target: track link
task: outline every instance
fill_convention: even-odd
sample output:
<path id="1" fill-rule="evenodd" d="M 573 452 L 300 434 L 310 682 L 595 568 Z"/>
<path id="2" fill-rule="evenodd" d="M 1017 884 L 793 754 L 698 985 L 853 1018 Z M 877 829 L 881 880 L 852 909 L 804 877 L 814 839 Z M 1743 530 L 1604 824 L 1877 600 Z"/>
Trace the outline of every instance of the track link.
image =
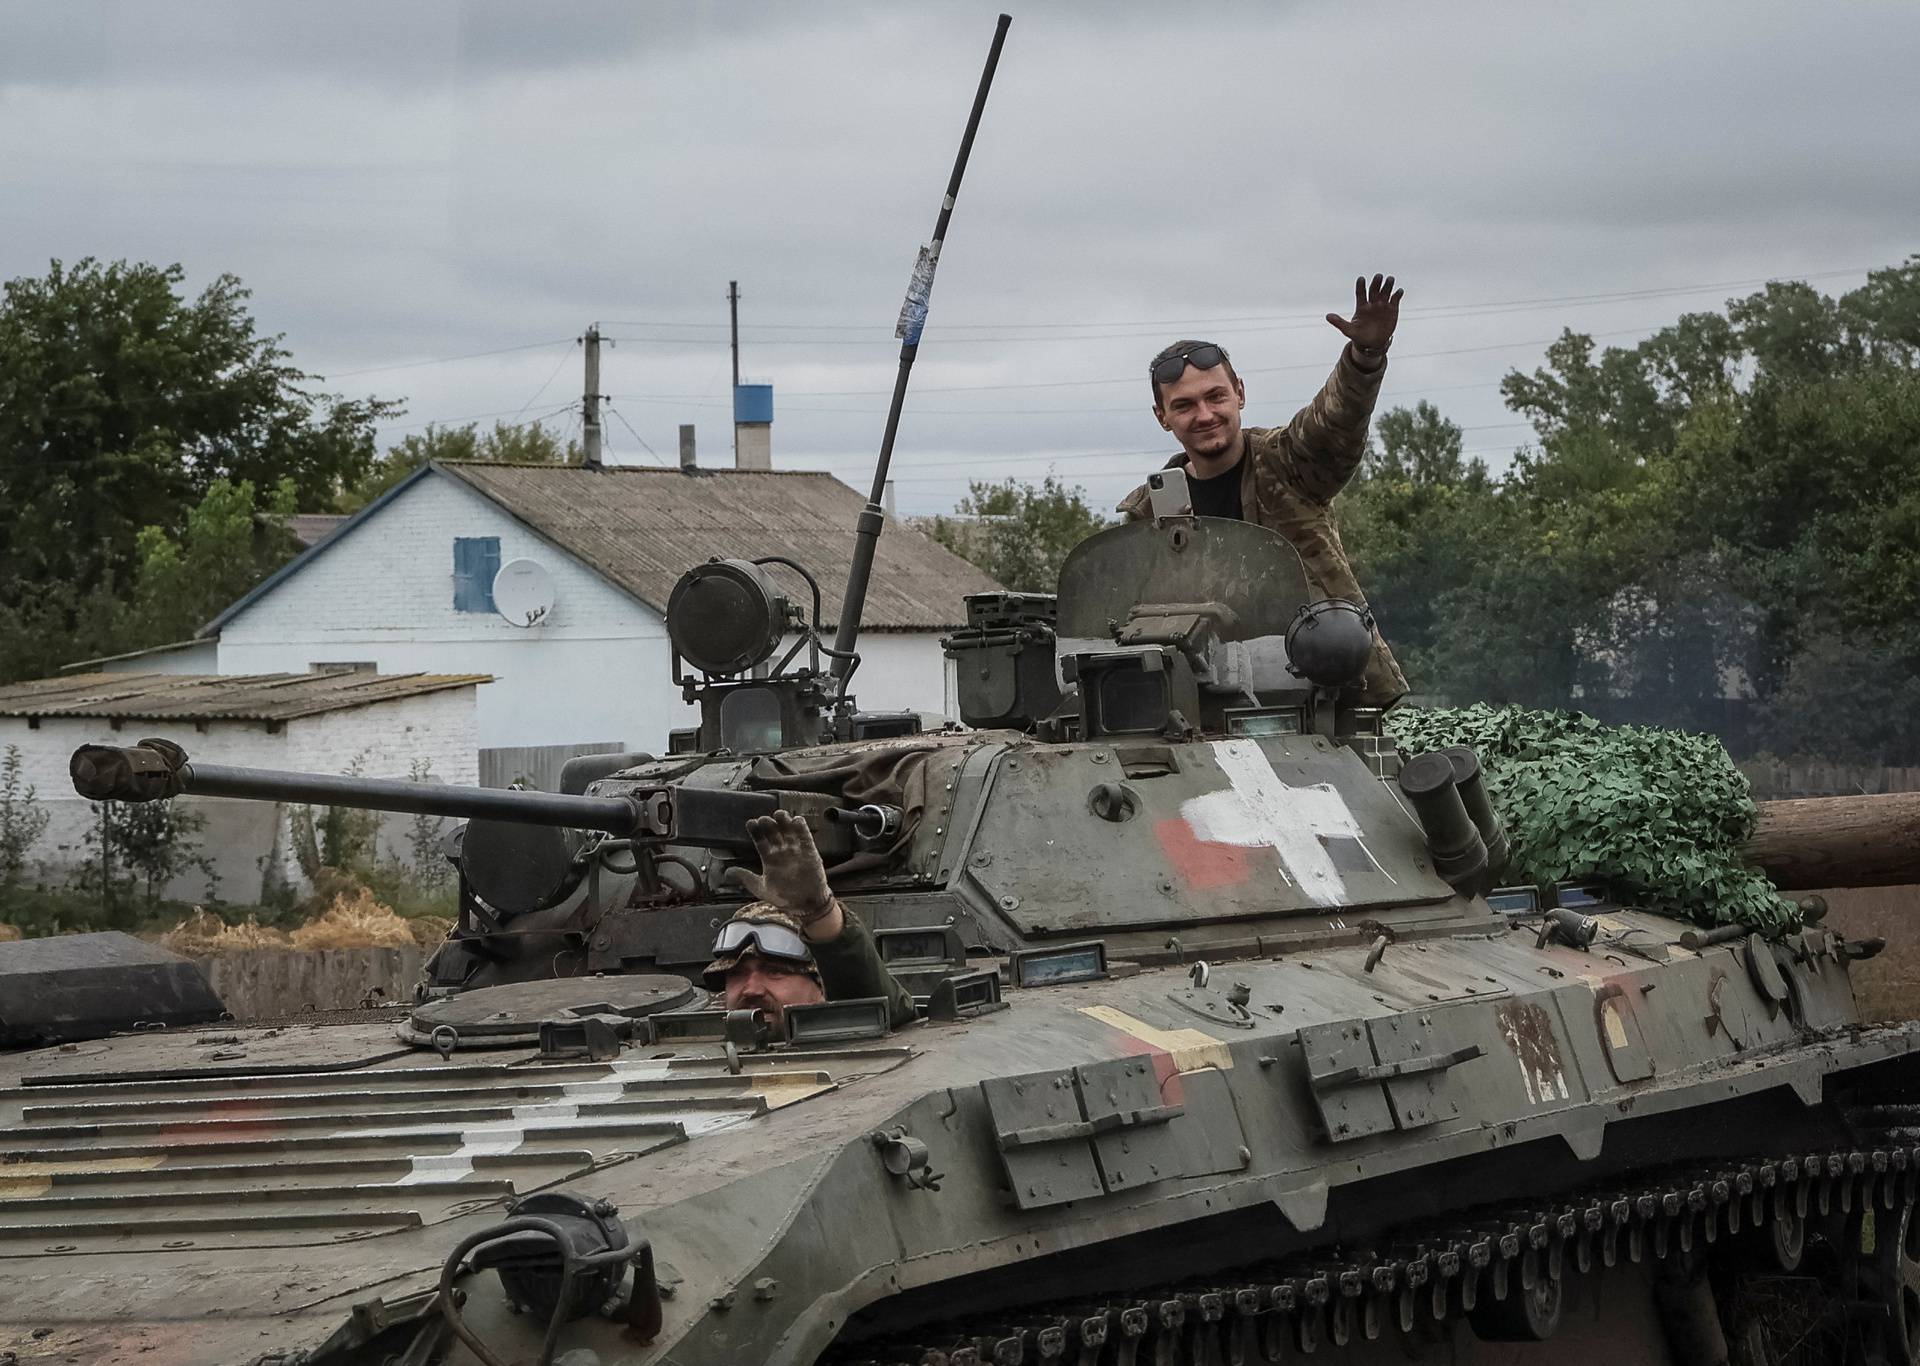
<path id="1" fill-rule="evenodd" d="M 1770 1229 L 1773 1255 L 1782 1271 L 1797 1267 L 1809 1219 L 1912 1206 L 1920 1180 L 1920 1144 L 1901 1142 L 1655 1171 L 1572 1197 L 1476 1208 L 1417 1231 L 1400 1231 L 1363 1250 L 1330 1248 L 1177 1285 L 1010 1310 L 973 1322 L 926 1327 L 880 1341 L 841 1346 L 823 1359 L 835 1366 L 1235 1366 L 1282 1361 L 1326 1344 L 1337 1346 L 1466 1314 L 1494 1337 L 1535 1338 L 1549 1335 L 1566 1273 L 1687 1255 L 1745 1232 Z"/>

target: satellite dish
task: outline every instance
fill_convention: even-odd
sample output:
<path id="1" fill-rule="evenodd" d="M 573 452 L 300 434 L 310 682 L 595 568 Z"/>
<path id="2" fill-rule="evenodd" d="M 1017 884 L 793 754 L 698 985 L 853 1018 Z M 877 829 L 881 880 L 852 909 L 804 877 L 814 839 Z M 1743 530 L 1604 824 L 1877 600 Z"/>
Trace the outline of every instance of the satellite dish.
<path id="1" fill-rule="evenodd" d="M 556 603 L 556 592 L 549 572 L 537 561 L 522 558 L 509 561 L 500 567 L 493 582 L 492 593 L 495 609 L 502 618 L 515 626 L 528 627 L 538 625 L 548 617 Z"/>

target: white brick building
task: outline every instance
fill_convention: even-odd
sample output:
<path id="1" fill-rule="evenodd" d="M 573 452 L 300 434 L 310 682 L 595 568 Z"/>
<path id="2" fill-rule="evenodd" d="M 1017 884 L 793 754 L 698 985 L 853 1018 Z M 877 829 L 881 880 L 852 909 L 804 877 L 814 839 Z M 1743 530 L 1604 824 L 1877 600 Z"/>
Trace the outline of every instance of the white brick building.
<path id="1" fill-rule="evenodd" d="M 446 462 L 424 468 L 335 530 L 208 625 L 201 639 L 217 639 L 220 673 L 371 667 L 385 673 L 418 671 L 484 673 L 496 680 L 477 699 L 478 743 L 487 748 L 605 743 L 659 752 L 671 729 L 695 722 L 672 683 L 663 614 L 672 587 L 684 570 L 710 557 L 789 556 L 819 576 L 830 626 L 844 589 L 861 495 L 819 472 L 567 467 Z M 954 714 L 939 638 L 965 620 L 963 595 L 997 587 L 981 571 L 910 528 L 893 522 L 881 537 L 865 616 L 856 692 L 863 707 Z M 514 624 L 494 608 L 493 574 L 517 560 L 538 564 L 551 587 L 551 608 L 532 626 Z M 141 667 L 136 657 L 99 667 Z M 797 578 L 788 591 L 805 597 Z"/>
<path id="2" fill-rule="evenodd" d="M 355 763 L 366 777 L 408 778 L 425 766 L 430 782 L 476 783 L 475 698 L 485 676 L 333 674 L 198 677 L 175 674 L 76 674 L 0 687 L 0 755 L 13 746 L 21 753 L 23 785 L 31 785 L 50 822 L 30 855 L 30 875 L 55 883 L 68 881 L 79 864 L 95 855 L 86 838 L 100 818 L 72 788 L 68 762 L 82 743 L 132 744 L 150 736 L 172 740 L 201 762 L 335 774 Z M 252 904 L 274 885 L 301 885 L 284 805 L 182 796 L 180 806 L 206 817 L 206 826 L 195 838 L 214 867 L 219 899 Z M 176 900 L 204 900 L 210 892 L 204 873 L 182 875 L 164 893 Z M 396 836 L 397 817 L 384 826 L 389 846 Z"/>

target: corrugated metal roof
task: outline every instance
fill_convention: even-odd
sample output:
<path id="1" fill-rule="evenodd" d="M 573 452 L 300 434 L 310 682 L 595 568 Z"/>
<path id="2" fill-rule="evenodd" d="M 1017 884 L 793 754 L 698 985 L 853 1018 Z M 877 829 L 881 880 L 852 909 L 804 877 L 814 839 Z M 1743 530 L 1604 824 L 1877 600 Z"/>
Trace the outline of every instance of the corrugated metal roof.
<path id="1" fill-rule="evenodd" d="M 316 514 L 304 513 L 292 515 L 286 518 L 286 526 L 297 542 L 303 547 L 311 547 L 329 536 L 349 519 L 346 514 Z"/>
<path id="2" fill-rule="evenodd" d="M 827 625 L 835 621 L 851 563 L 855 521 L 866 499 L 825 472 L 599 468 L 447 462 L 433 467 L 468 485 L 656 610 L 664 611 L 672 588 L 686 570 L 714 556 L 747 558 L 780 554 L 801 562 L 820 579 Z M 862 625 L 877 630 L 945 630 L 965 625 L 964 595 L 1000 588 L 985 572 L 896 519 L 881 534 Z M 776 569 L 784 585 L 792 579 Z"/>
<path id="3" fill-rule="evenodd" d="M 492 681 L 490 674 L 382 674 L 337 672 L 320 674 L 211 675 L 94 673 L 23 682 L 0 687 L 0 716 L 146 719 L 153 720 L 240 720 L 279 721 L 393 701 Z"/>

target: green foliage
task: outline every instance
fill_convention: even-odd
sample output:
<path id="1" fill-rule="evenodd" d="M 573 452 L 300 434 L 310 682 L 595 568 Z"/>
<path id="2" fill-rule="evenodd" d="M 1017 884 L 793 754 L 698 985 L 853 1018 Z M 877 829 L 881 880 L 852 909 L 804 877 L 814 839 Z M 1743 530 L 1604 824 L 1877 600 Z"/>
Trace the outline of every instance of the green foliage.
<path id="1" fill-rule="evenodd" d="M 1377 418 L 1373 437 L 1363 458 L 1363 471 L 1368 479 L 1401 482 L 1418 489 L 1461 486 L 1484 491 L 1490 480 L 1484 461 L 1463 459 L 1463 429 L 1443 416 L 1435 405 L 1422 399 L 1414 408 L 1396 407 Z"/>
<path id="2" fill-rule="evenodd" d="M 9 744 L 0 760 L 0 890 L 11 889 L 18 884 L 26 866 L 27 858 L 49 823 L 50 815 L 39 802 L 35 786 L 24 781 L 22 755 L 17 745 Z"/>
<path id="3" fill-rule="evenodd" d="M 265 502 L 290 484 L 290 501 L 302 507 L 327 506 L 339 489 L 361 478 L 373 458 L 375 424 L 396 406 L 376 399 L 348 400 L 312 391 L 276 338 L 257 334 L 240 281 L 223 274 L 191 301 L 182 293 L 183 269 L 85 259 L 69 267 L 54 261 L 45 277 L 11 279 L 0 294 L 0 682 L 51 673 L 59 663 L 119 649 L 129 617 L 122 600 L 141 564 L 143 528 L 176 537 L 216 483 L 255 490 Z"/>
<path id="4" fill-rule="evenodd" d="M 206 818 L 171 799 L 148 802 L 101 802 L 88 804 L 96 822 L 82 838 L 89 855 L 79 870 L 77 886 L 97 896 L 108 915 L 130 923 L 161 905 L 161 894 L 172 881 L 195 870 L 206 879 L 206 900 L 217 900 L 218 878 L 210 860 L 202 853 L 198 837 L 206 825 Z"/>
<path id="5" fill-rule="evenodd" d="M 1544 884 L 1573 879 L 1606 878 L 1632 905 L 1705 924 L 1738 923 L 1766 933 L 1781 933 L 1798 923 L 1797 912 L 1743 856 L 1755 811 L 1747 781 L 1713 737 L 1638 726 L 1605 726 L 1585 714 L 1475 705 L 1460 709 L 1400 709 L 1388 714 L 1390 733 L 1408 754 L 1464 743 L 1475 749 L 1482 761 L 1487 790 L 1513 844 L 1507 882 Z"/>
<path id="6" fill-rule="evenodd" d="M 483 434 L 476 423 L 455 427 L 428 426 L 423 432 L 409 434 L 396 443 L 335 501 L 339 511 L 352 512 L 366 505 L 432 460 L 473 460 L 523 464 L 579 465 L 585 456 L 577 441 L 563 441 L 539 423 L 517 425 L 497 421 L 492 430 Z"/>
<path id="7" fill-rule="evenodd" d="M 0 885 L 0 923 L 17 928 L 23 937 L 111 930 L 133 931 L 169 922 L 168 911 L 175 920 L 189 908 L 165 902 L 144 918 L 138 905 L 123 898 L 117 902 L 109 902 L 92 889 L 79 886 L 53 888 L 23 882 L 10 886 Z"/>
<path id="8" fill-rule="evenodd" d="M 352 874 L 370 866 L 376 860 L 379 813 L 368 809 L 338 805 L 320 808 L 318 816 L 310 805 L 294 807 L 290 813 L 291 841 L 297 864 L 310 882 L 319 882 L 324 868 Z M 341 770 L 342 777 L 363 777 L 368 755 L 364 749 L 352 757 Z"/>
<path id="9" fill-rule="evenodd" d="M 1634 346 L 1597 348 L 1591 338 L 1569 331 L 1548 348 L 1541 367 L 1505 378 L 1507 406 L 1532 422 L 1536 436 L 1497 483 L 1465 461 L 1457 428 L 1427 405 L 1385 412 L 1360 476 L 1335 504 L 1358 575 L 1417 692 L 1431 697 L 1586 710 L 1605 719 L 1720 732 L 1747 754 L 1758 746 L 1867 763 L 1920 763 L 1920 324 L 1920 257 L 1832 299 L 1803 284 L 1774 284 L 1711 313 L 1689 314 Z"/>
<path id="10" fill-rule="evenodd" d="M 1111 523 L 1085 502 L 1084 489 L 1066 486 L 1050 474 L 1039 485 L 1010 479 L 1000 483 L 974 481 L 952 516 L 935 516 L 923 526 L 929 536 L 970 561 L 1010 590 L 1052 593 L 1057 587 L 1060 569 L 1073 546 Z"/>
<path id="11" fill-rule="evenodd" d="M 405 828 L 406 856 L 386 853 L 379 848 L 380 817 L 378 812 L 344 806 L 315 808 L 295 806 L 290 813 L 291 840 L 295 858 L 322 904 L 338 891 L 357 884 L 368 889 L 376 900 L 403 916 L 450 915 L 457 911 L 457 886 L 450 867 L 438 853 L 443 821 L 433 816 L 414 816 Z M 422 783 L 432 781 L 431 759 L 413 760 L 408 779 Z M 362 776 L 368 755 L 362 750 L 342 770 L 343 776 Z"/>
<path id="12" fill-rule="evenodd" d="M 294 482 L 283 478 L 262 507 L 250 482 L 214 482 L 200 502 L 187 513 L 185 524 L 176 534 L 154 525 L 142 529 L 136 541 L 138 559 L 126 607 L 126 621 L 117 634 L 124 649 L 134 649 L 187 639 L 294 555 L 297 548 L 285 521 L 296 511 Z"/>

